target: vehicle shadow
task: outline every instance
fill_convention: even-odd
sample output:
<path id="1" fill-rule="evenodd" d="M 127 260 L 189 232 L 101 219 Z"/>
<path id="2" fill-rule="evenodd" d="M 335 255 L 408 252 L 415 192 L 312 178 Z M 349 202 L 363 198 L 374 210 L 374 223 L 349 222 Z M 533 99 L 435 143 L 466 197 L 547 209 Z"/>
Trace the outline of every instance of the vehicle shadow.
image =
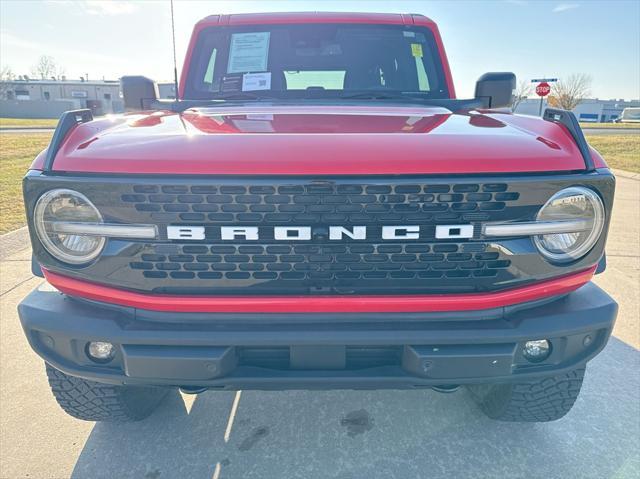
<path id="1" fill-rule="evenodd" d="M 185 402 L 178 393 L 172 393 L 159 410 L 146 420 L 130 424 L 96 424 L 75 466 L 72 478 L 215 478 L 337 478 L 514 477 L 530 477 L 532 470 L 537 477 L 560 478 L 633 477 L 639 469 L 640 431 L 639 404 L 640 380 L 640 353 L 613 337 L 606 350 L 591 363 L 580 398 L 569 415 L 558 422 L 543 424 L 516 424 L 491 421 L 480 413 L 465 390 L 450 394 L 440 394 L 429 390 L 407 391 L 342 391 L 224 392 L 207 392 Z M 235 398 L 236 414 L 231 415 Z"/>

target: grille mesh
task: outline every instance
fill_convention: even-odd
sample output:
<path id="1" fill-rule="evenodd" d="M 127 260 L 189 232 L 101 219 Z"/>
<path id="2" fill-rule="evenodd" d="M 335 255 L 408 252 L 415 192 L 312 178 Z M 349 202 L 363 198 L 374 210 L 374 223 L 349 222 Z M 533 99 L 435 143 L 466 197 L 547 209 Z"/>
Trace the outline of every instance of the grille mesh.
<path id="1" fill-rule="evenodd" d="M 418 243 L 385 243 L 376 244 L 318 245 L 156 245 L 154 253 L 143 253 L 130 263 L 131 268 L 139 271 L 147 278 L 171 278 L 177 280 L 201 279 L 252 280 L 380 280 L 420 278 L 425 279 L 482 277 L 486 278 L 498 276 L 498 271 L 509 267 L 510 260 L 501 259 L 498 252 L 486 252 L 486 243 L 446 243 L 440 244 Z"/>
<path id="2" fill-rule="evenodd" d="M 402 361 L 402 347 L 390 346 L 346 346 L 345 351 L 345 369 L 350 370 L 386 366 L 400 366 Z M 285 370 L 291 368 L 289 347 L 237 347 L 236 351 L 238 358 L 238 362 L 240 366 L 250 366 Z"/>
<path id="3" fill-rule="evenodd" d="M 378 288 L 407 286 L 411 281 L 437 288 L 445 283 L 462 287 L 464 282 L 503 281 L 511 262 L 479 241 L 437 242 L 434 237 L 436 224 L 476 223 L 493 220 L 507 215 L 511 205 L 517 205 L 521 194 L 502 182 L 459 183 L 394 181 L 358 183 L 309 180 L 295 183 L 263 182 L 235 184 L 231 181 L 220 184 L 135 184 L 119 194 L 124 205 L 160 224 L 205 225 L 207 240 L 199 242 L 149 244 L 130 260 L 129 267 L 142 281 L 155 282 L 162 288 L 202 288 L 264 285 L 287 288 L 300 286 L 325 288 L 376 284 Z M 320 236 L 326 233 L 327 225 L 369 225 L 366 241 L 328 242 Z M 279 225 L 312 226 L 314 240 L 301 244 L 274 241 L 272 226 Z M 217 226 L 256 225 L 261 228 L 260 241 L 242 242 L 222 242 Z M 382 240 L 380 225 L 420 224 L 422 240 L 388 242 Z"/>
<path id="4" fill-rule="evenodd" d="M 132 205 L 137 211 L 155 214 L 172 221 L 257 224 L 284 224 L 296 222 L 306 224 L 329 223 L 383 223 L 409 221 L 450 221 L 462 219 L 481 221 L 489 218 L 491 213 L 504 210 L 510 202 L 518 200 L 520 193 L 508 190 L 508 185 L 504 183 L 462 184 L 399 184 L 395 185 L 323 184 L 310 183 L 301 185 L 282 185 L 278 186 L 262 185 L 245 186 L 239 185 L 134 185 L 130 193 L 122 194 L 121 199 L 124 203 Z"/>

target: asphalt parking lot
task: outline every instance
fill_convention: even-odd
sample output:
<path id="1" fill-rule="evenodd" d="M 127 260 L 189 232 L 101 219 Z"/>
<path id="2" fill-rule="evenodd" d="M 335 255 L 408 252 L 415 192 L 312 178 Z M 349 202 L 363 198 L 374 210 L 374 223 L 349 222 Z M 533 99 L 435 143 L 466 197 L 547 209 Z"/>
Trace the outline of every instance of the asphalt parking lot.
<path id="1" fill-rule="evenodd" d="M 581 395 L 572 411 L 563 420 L 546 424 L 508 424 L 488 420 L 477 410 L 465 390 L 446 395 L 429 391 L 209 392 L 193 397 L 175 393 L 146 421 L 122 425 L 88 423 L 72 419 L 59 409 L 49 391 L 41 360 L 30 350 L 19 326 L 16 304 L 42 280 L 30 276 L 30 253 L 23 231 L 0 238 L 0 478 L 210 478 L 331 478 L 342 479 L 371 478 L 635 478 L 640 477 L 640 198 L 640 175 L 618 175 L 618 190 L 607 250 L 608 270 L 595 280 L 621 304 L 614 335 L 604 352 L 590 363 Z"/>

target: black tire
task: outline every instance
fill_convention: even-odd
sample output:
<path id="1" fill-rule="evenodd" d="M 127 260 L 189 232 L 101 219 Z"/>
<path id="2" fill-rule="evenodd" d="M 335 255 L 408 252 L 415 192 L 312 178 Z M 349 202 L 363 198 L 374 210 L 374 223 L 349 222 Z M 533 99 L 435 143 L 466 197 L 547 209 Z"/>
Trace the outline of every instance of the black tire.
<path id="1" fill-rule="evenodd" d="M 527 382 L 512 384 L 490 385 L 473 385 L 467 386 L 474 399 L 484 413 L 490 418 L 503 421 L 522 422 L 544 422 L 553 421 L 561 418 L 569 412 L 578 397 L 582 385 L 585 368 L 574 370 L 562 375 L 545 377 Z"/>
<path id="2" fill-rule="evenodd" d="M 60 406 L 65 412 L 76 418 L 89 421 L 122 422 L 137 421 L 143 419 L 151 414 L 161 402 L 168 392 L 168 388 L 117 386 L 90 381 L 68 375 L 46 364 L 46 372 L 53 395 Z"/>

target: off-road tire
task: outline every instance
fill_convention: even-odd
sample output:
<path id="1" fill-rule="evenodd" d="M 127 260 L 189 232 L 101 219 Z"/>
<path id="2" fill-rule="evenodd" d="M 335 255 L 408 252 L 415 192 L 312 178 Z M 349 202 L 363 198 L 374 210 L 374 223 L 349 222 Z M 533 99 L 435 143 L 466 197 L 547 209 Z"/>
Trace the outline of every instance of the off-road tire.
<path id="1" fill-rule="evenodd" d="M 472 396 L 483 412 L 490 418 L 503 421 L 522 422 L 542 422 L 553 421 L 561 418 L 568 413 L 574 404 L 579 394 L 583 380 L 585 368 L 574 370 L 562 375 L 546 377 L 522 383 L 497 385 L 472 385 L 468 386 Z"/>
<path id="2" fill-rule="evenodd" d="M 141 420 L 150 415 L 157 407 L 168 392 L 167 388 L 116 386 L 91 381 L 67 375 L 46 363 L 46 372 L 53 395 L 60 406 L 65 412 L 76 418 L 89 421 L 124 422 Z"/>

